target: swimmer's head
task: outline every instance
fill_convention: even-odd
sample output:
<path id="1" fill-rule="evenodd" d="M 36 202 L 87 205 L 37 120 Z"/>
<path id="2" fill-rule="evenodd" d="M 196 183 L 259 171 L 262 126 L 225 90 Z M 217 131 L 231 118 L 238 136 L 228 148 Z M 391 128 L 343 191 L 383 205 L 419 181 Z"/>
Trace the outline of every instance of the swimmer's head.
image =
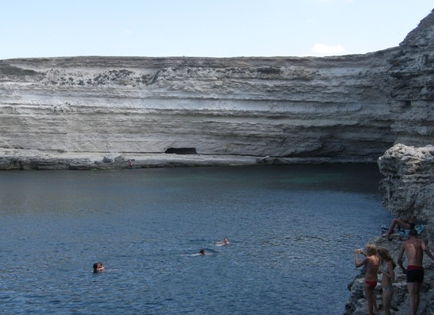
<path id="1" fill-rule="evenodd" d="M 376 255 L 377 251 L 376 245 L 372 244 L 368 244 L 366 247 L 366 254 L 369 256 Z"/>
<path id="2" fill-rule="evenodd" d="M 203 249 L 202 248 L 199 252 L 200 255 L 205 255 L 205 250 Z"/>
<path id="3" fill-rule="evenodd" d="M 93 272 L 96 273 L 103 271 L 105 269 L 103 264 L 100 262 L 96 262 L 98 263 L 94 263 L 93 266 Z"/>

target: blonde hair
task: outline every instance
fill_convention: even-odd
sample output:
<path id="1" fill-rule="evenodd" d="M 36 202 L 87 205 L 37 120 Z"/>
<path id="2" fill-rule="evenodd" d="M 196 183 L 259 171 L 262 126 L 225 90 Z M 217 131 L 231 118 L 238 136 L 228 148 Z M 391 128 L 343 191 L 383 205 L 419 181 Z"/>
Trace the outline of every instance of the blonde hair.
<path id="1" fill-rule="evenodd" d="M 377 251 L 377 249 L 376 245 L 372 244 L 368 244 L 366 247 L 366 254 L 369 256 L 376 255 Z"/>

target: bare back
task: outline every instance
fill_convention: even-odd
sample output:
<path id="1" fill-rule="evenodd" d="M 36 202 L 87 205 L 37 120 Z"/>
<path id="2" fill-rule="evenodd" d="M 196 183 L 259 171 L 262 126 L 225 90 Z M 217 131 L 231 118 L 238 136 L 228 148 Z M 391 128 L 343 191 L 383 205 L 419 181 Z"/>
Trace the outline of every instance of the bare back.
<path id="1" fill-rule="evenodd" d="M 423 241 L 419 239 L 414 238 L 410 238 L 410 239 L 404 242 L 403 247 L 404 245 L 404 250 L 408 261 L 408 265 L 421 266 L 422 266 L 423 258 L 423 252 L 425 249 L 425 245 Z"/>

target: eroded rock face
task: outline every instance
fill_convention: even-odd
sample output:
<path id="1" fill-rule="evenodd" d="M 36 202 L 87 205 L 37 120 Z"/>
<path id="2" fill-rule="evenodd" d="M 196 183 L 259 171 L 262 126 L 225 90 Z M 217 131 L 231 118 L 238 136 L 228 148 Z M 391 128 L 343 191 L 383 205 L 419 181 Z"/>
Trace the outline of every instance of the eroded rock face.
<path id="1" fill-rule="evenodd" d="M 384 193 L 384 204 L 389 209 L 395 217 L 406 217 L 415 216 L 420 220 L 426 223 L 426 234 L 430 241 L 434 241 L 434 146 L 417 147 L 407 146 L 401 144 L 397 144 L 385 152 L 378 162 L 380 171 L 384 177 L 381 184 L 382 189 Z"/>
<path id="2" fill-rule="evenodd" d="M 391 60 L 391 66 L 390 70 L 392 87 L 391 102 L 391 117 L 393 121 L 391 128 L 397 137 L 395 142 L 410 145 L 416 145 L 421 146 L 434 143 L 434 11 L 420 22 L 419 26 L 409 34 L 400 45 L 398 53 Z"/>
<path id="3" fill-rule="evenodd" d="M 421 236 L 428 244 L 432 252 L 434 251 L 434 146 L 430 145 L 423 147 L 406 146 L 402 144 L 397 144 L 385 152 L 378 162 L 380 171 L 384 177 L 381 184 L 384 195 L 384 204 L 392 213 L 394 217 L 407 218 L 415 215 L 419 223 L 423 223 L 424 229 Z M 434 284 L 434 262 L 424 255 L 425 278 L 421 291 L 419 310 L 420 314 L 432 314 L 434 307 L 434 292 L 432 288 Z M 394 293 L 392 304 L 397 310 L 394 314 L 410 314 L 407 288 L 405 275 L 401 272 L 400 268 L 395 268 L 396 280 L 393 285 Z M 350 286 L 350 300 L 346 307 L 346 314 L 366 314 L 367 304 L 363 294 L 363 280 L 358 276 Z M 401 244 L 407 237 L 393 234 L 391 242 L 384 237 L 379 237 L 370 241 L 380 247 L 388 249 L 396 263 L 400 250 Z M 381 306 L 381 283 L 377 290 L 377 304 Z"/>
<path id="4" fill-rule="evenodd" d="M 147 154 L 164 154 L 168 148 L 190 148 L 203 157 L 226 156 L 289 158 L 330 158 L 338 160 L 373 161 L 393 143 L 394 137 L 390 132 L 391 123 L 388 102 L 390 91 L 389 77 L 385 71 L 388 67 L 388 61 L 396 53 L 395 49 L 370 54 L 325 58 L 128 58 L 92 57 L 0 60 L 0 151 L 4 157 L 19 158 L 23 167 L 32 167 L 42 159 L 88 158 L 90 162 L 101 161 L 105 155 L 122 155 L 144 161 Z"/>
<path id="5" fill-rule="evenodd" d="M 384 203 L 387 208 L 391 210 L 392 214 L 397 217 L 403 217 L 416 216 L 419 221 L 423 223 L 425 228 L 421 236 L 428 244 L 432 252 L 434 251 L 434 146 L 430 145 L 423 147 L 414 147 L 397 144 L 385 152 L 378 162 L 380 170 L 384 177 L 381 185 L 384 192 Z M 434 284 L 434 262 L 428 257 L 424 258 L 425 277 L 422 289 L 420 311 L 421 314 L 432 314 L 434 307 L 434 292 L 432 288 Z M 396 283 L 397 288 L 401 288 L 400 293 L 405 304 L 402 302 L 402 310 L 399 314 L 406 314 L 410 311 L 404 312 L 408 306 L 408 296 L 405 287 L 405 278 L 402 276 Z M 391 249 L 396 259 L 398 255 L 399 247 Z M 394 243 L 400 243 L 403 241 L 394 239 Z M 379 242 L 388 242 L 383 240 L 378 240 L 377 244 L 382 244 Z"/>
<path id="6" fill-rule="evenodd" d="M 390 210 L 394 217 L 408 217 L 415 216 L 425 227 L 421 237 L 425 239 L 433 252 L 434 235 L 434 78 L 434 11 L 426 17 L 414 31 L 410 32 L 406 38 L 400 45 L 399 49 L 390 61 L 391 93 L 390 97 L 391 131 L 396 137 L 395 141 L 397 144 L 385 152 L 379 159 L 378 164 L 381 172 L 384 176 L 381 185 L 384 196 L 384 204 Z M 419 311 L 422 314 L 432 314 L 434 309 L 434 294 L 432 288 L 434 284 L 434 264 L 427 256 L 424 261 L 425 278 L 421 291 Z M 397 310 L 393 314 L 410 314 L 405 275 L 397 267 L 392 304 Z M 350 298 L 345 310 L 345 314 L 367 314 L 367 304 L 362 292 L 363 282 L 359 277 L 350 284 Z M 369 242 L 388 249 L 396 262 L 402 242 L 407 238 L 394 235 L 391 241 L 379 237 Z M 381 284 L 377 290 L 377 304 L 381 306 Z"/>
<path id="7" fill-rule="evenodd" d="M 162 162 L 177 160 L 164 155 L 168 149 L 183 150 L 187 148 L 201 156 L 197 160 L 211 164 L 225 156 L 240 163 L 275 163 L 288 162 L 291 158 L 322 161 L 374 161 L 393 143 L 399 142 L 410 145 L 432 144 L 434 136 L 434 13 L 431 13 L 398 47 L 370 54 L 322 58 L 191 58 L 87 57 L 31 59 L 13 59 L 0 61 L 0 153 L 3 158 L 1 168 L 88 168 L 103 160 L 105 156 L 123 156 L 137 161 L 136 165 L 146 166 L 156 153 Z M 104 163 L 105 167 L 119 167 L 119 164 Z"/>

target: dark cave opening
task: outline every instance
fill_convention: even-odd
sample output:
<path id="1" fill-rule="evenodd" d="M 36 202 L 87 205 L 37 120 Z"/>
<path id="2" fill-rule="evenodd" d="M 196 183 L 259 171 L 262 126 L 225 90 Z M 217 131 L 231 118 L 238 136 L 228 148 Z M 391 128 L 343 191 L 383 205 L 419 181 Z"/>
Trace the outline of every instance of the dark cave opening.
<path id="1" fill-rule="evenodd" d="M 170 154 L 197 154 L 196 148 L 168 148 L 165 152 L 165 153 Z"/>

